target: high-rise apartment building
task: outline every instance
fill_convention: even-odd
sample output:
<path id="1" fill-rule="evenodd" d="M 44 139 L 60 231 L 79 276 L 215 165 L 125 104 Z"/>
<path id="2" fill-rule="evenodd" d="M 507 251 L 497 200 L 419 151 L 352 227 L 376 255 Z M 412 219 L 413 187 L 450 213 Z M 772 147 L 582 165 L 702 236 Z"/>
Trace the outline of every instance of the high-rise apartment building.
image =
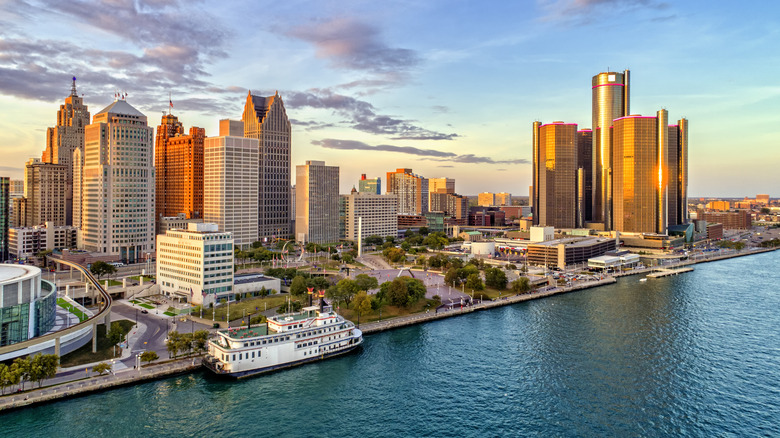
<path id="1" fill-rule="evenodd" d="M 290 235 L 290 176 L 291 154 L 291 126 L 281 97 L 277 92 L 274 96 L 264 97 L 252 95 L 249 91 L 242 117 L 244 125 L 244 136 L 259 140 L 259 175 L 258 188 L 259 204 L 257 220 L 258 224 L 258 239 L 267 240 L 276 237 L 286 237 Z"/>
<path id="2" fill-rule="evenodd" d="M 259 148 L 257 139 L 243 137 L 243 128 L 238 121 L 220 121 L 220 137 L 209 137 L 204 140 L 204 221 L 217 224 L 219 230 L 231 233 L 236 246 L 246 248 L 258 239 L 258 202 Z"/>
<path id="3" fill-rule="evenodd" d="M 668 199 L 669 167 L 668 163 L 669 135 L 666 110 L 660 110 L 655 117 L 646 117 L 635 115 L 619 118 L 614 121 L 613 151 L 614 155 L 613 179 L 614 183 L 614 230 L 623 232 L 666 234 L 668 225 Z"/>
<path id="4" fill-rule="evenodd" d="M 35 157 L 26 162 L 25 173 L 25 180 L 26 216 L 23 226 L 32 226 L 41 225 L 49 221 L 53 222 L 55 226 L 62 226 L 66 224 L 66 197 L 67 165 L 44 163 Z"/>
<path id="5" fill-rule="evenodd" d="M 368 179 L 366 178 L 366 174 L 361 174 L 361 178 L 358 184 L 358 191 L 361 193 L 381 194 L 381 178 L 379 177 Z"/>
<path id="6" fill-rule="evenodd" d="M 505 192 L 495 193 L 495 205 L 500 206 L 508 206 L 512 205 L 511 200 L 511 194 Z"/>
<path id="7" fill-rule="evenodd" d="M 185 135 L 183 126 L 176 116 L 169 113 L 162 116 L 161 124 L 157 128 L 155 155 L 156 185 L 156 219 L 163 217 L 172 217 L 182 213 L 189 219 L 203 217 L 203 201 L 204 175 L 203 153 L 205 134 L 205 129 L 196 127 L 190 128 L 189 135 Z"/>
<path id="8" fill-rule="evenodd" d="M 0 263 L 8 260 L 9 250 L 10 204 L 10 179 L 6 177 L 0 177 Z"/>
<path id="9" fill-rule="evenodd" d="M 80 246 L 87 251 L 116 255 L 125 263 L 134 263 L 148 259 L 154 254 L 155 236 L 154 208 L 155 204 L 155 176 L 153 150 L 154 144 L 154 129 L 147 125 L 147 117 L 123 99 L 117 99 L 110 105 L 94 115 L 93 122 L 85 128 L 84 162 L 82 180 L 82 229 Z"/>
<path id="10" fill-rule="evenodd" d="M 312 161 L 306 160 L 306 164 L 296 166 L 296 217 L 295 221 L 296 229 L 295 235 L 297 240 L 301 242 L 311 242 L 319 244 L 337 242 L 339 238 L 339 166 L 326 166 L 324 161 Z"/>
<path id="11" fill-rule="evenodd" d="M 394 172 L 387 172 L 387 193 L 395 195 L 398 199 L 398 215 L 422 215 L 429 211 L 429 180 L 421 176 L 412 173 L 412 169 L 406 168 L 399 168 Z"/>
<path id="12" fill-rule="evenodd" d="M 534 122 L 533 149 L 534 165 L 533 170 L 535 184 L 533 204 L 534 208 L 533 224 L 540 226 L 549 226 L 557 228 L 574 228 L 580 226 L 579 213 L 582 209 L 578 202 L 578 177 L 577 124 L 555 122 L 543 125 L 539 122 Z"/>
<path id="13" fill-rule="evenodd" d="M 453 193 L 436 192 L 438 193 L 430 193 L 431 204 L 430 202 L 430 211 L 435 212 L 443 212 L 447 216 L 455 219 L 456 224 L 467 225 L 468 219 L 468 200 L 466 197 Z"/>
<path id="14" fill-rule="evenodd" d="M 488 206 L 494 206 L 496 201 L 495 200 L 495 194 L 490 192 L 483 192 L 478 194 L 478 205 L 487 207 Z"/>
<path id="15" fill-rule="evenodd" d="M 611 219 L 613 188 L 612 168 L 613 164 L 612 141 L 612 132 L 613 120 L 629 115 L 630 106 L 629 69 L 622 73 L 614 72 L 602 72 L 592 78 L 592 99 L 593 161 L 592 171 L 593 185 L 593 194 L 592 221 L 603 223 L 606 229 L 612 229 Z"/>
<path id="16" fill-rule="evenodd" d="M 393 195 L 385 195 L 370 193 L 353 192 L 349 195 L 340 195 L 343 206 L 344 228 L 344 239 L 355 243 L 358 239 L 359 221 L 363 240 L 369 236 L 376 235 L 382 237 L 391 236 L 396 237 L 398 232 L 397 197 Z"/>
<path id="17" fill-rule="evenodd" d="M 156 276 L 161 293 L 167 296 L 182 298 L 191 303 L 198 305 L 207 305 L 215 303 L 218 299 L 232 294 L 234 278 L 234 242 L 230 232 L 219 231 L 217 224 L 211 223 L 190 223 L 185 230 L 169 230 L 164 234 L 157 236 Z"/>
<path id="18" fill-rule="evenodd" d="M 71 92 L 57 113 L 57 125 L 47 129 L 46 138 L 46 148 L 42 155 L 42 162 L 47 163 L 64 165 L 66 170 L 66 176 L 63 188 L 65 195 L 65 200 L 63 207 L 65 214 L 65 224 L 72 225 L 73 196 L 73 174 L 75 165 L 72 161 L 74 151 L 84 148 L 84 134 L 86 126 L 90 124 L 90 114 L 87 106 L 83 104 L 82 98 L 78 96 L 76 88 L 76 78 L 72 77 L 72 83 Z"/>

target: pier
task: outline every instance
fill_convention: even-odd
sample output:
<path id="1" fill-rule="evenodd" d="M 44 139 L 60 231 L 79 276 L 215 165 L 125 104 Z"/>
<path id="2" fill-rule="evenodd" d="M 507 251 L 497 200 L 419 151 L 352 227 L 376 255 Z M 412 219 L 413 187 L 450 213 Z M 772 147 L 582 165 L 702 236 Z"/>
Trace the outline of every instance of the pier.
<path id="1" fill-rule="evenodd" d="M 681 267 L 683 268 L 671 269 L 662 269 L 647 275 L 648 278 L 659 278 L 668 276 L 677 275 L 681 273 L 690 272 L 695 269 L 691 267 Z"/>

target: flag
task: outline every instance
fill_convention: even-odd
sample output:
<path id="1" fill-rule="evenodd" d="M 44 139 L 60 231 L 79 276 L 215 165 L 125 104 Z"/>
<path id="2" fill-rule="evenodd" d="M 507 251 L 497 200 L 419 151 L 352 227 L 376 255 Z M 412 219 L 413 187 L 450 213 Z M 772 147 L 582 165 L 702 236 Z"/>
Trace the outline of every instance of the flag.
<path id="1" fill-rule="evenodd" d="M 191 286 L 190 290 L 191 294 L 190 292 L 190 297 L 192 298 L 194 294 L 193 288 Z"/>
<path id="2" fill-rule="evenodd" d="M 173 108 L 174 105 L 173 104 L 171 99 L 169 99 L 169 107 L 172 108 Z"/>

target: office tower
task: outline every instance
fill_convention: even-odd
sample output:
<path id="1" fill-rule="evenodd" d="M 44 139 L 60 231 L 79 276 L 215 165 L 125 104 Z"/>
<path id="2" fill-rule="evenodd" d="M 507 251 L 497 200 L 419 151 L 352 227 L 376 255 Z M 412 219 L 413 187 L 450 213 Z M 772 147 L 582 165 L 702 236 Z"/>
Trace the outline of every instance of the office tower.
<path id="1" fill-rule="evenodd" d="M 220 137 L 207 137 L 204 141 L 204 221 L 211 223 L 216 223 L 219 230 L 232 233 L 235 245 L 242 248 L 246 248 L 258 239 L 258 223 L 257 219 L 258 203 L 259 148 L 257 139 L 243 137 L 243 128 L 236 130 L 237 121 L 223 123 L 220 121 Z"/>
<path id="2" fill-rule="evenodd" d="M 311 161 L 307 160 L 305 165 L 296 165 L 296 240 L 303 242 L 311 242 L 319 244 L 337 242 L 339 238 L 339 166 L 326 166 L 324 161 Z"/>
<path id="3" fill-rule="evenodd" d="M 688 179 L 688 123 L 687 119 L 681 118 L 676 125 L 669 125 L 669 226 L 689 223 L 688 209 L 687 205 L 688 201 L 687 191 Z"/>
<path id="4" fill-rule="evenodd" d="M 72 77 L 72 83 L 71 92 L 57 113 L 57 125 L 47 129 L 46 138 L 46 148 L 42 155 L 41 162 L 64 165 L 66 169 L 66 178 L 63 188 L 65 195 L 65 201 L 63 205 L 65 212 L 65 224 L 72 225 L 73 193 L 73 179 L 74 163 L 72 163 L 73 152 L 77 149 L 84 149 L 84 129 L 90 122 L 90 114 L 87 106 L 83 104 L 82 98 L 78 96 L 76 88 L 76 78 Z"/>
<path id="5" fill-rule="evenodd" d="M 82 230 L 80 246 L 88 251 L 119 256 L 124 263 L 135 263 L 147 259 L 154 254 L 155 236 L 154 208 L 155 204 L 155 176 L 153 151 L 154 143 L 154 128 L 147 126 L 147 117 L 123 99 L 118 99 L 94 116 L 92 123 L 85 128 L 84 162 L 82 180 Z"/>
<path id="6" fill-rule="evenodd" d="M 169 297 L 182 298 L 188 302 L 197 305 L 207 305 L 215 303 L 223 295 L 230 295 L 233 289 L 234 257 L 234 239 L 229 232 L 220 231 L 217 224 L 209 223 L 189 223 L 186 229 L 169 230 L 164 234 L 157 236 L 156 276 L 161 293 Z"/>
<path id="7" fill-rule="evenodd" d="M 0 262 L 4 262 L 8 259 L 9 249 L 10 207 L 10 179 L 7 177 L 0 177 Z"/>
<path id="8" fill-rule="evenodd" d="M 286 237 L 290 235 L 290 200 L 291 126 L 281 96 L 277 93 L 273 96 L 268 97 L 254 96 L 249 91 L 242 116 L 245 137 L 257 139 L 259 143 L 259 169 L 258 192 L 259 200 L 258 217 L 258 239 L 264 241 L 277 237 Z"/>
<path id="9" fill-rule="evenodd" d="M 428 202 L 429 206 L 429 210 L 434 211 L 440 211 L 442 210 L 433 209 L 431 205 L 433 201 L 432 200 L 431 194 L 438 193 L 444 193 L 455 194 L 455 179 L 443 177 L 437 178 L 429 178 L 429 200 Z"/>
<path id="10" fill-rule="evenodd" d="M 614 121 L 614 188 L 614 229 L 621 232 L 653 233 L 666 234 L 668 219 L 668 193 L 669 170 L 668 166 L 669 134 L 666 110 L 659 110 L 656 117 L 646 117 L 635 115 L 619 118 Z"/>
<path id="11" fill-rule="evenodd" d="M 584 226 L 585 222 L 592 221 L 593 171 L 593 144 L 592 146 L 593 134 L 591 129 L 582 129 L 577 132 L 578 170 L 578 199 L 578 205 L 582 205 L 579 212 L 580 219 L 578 227 Z"/>
<path id="12" fill-rule="evenodd" d="M 430 193 L 431 204 L 430 202 L 430 211 L 435 212 L 443 212 L 446 216 L 455 218 L 457 224 L 463 225 L 467 225 L 468 219 L 468 200 L 466 197 L 453 193 L 436 192 L 438 193 Z"/>
<path id="13" fill-rule="evenodd" d="M 492 206 L 496 205 L 495 202 L 495 194 L 493 193 L 488 192 L 478 193 L 478 205 L 481 206 Z"/>
<path id="14" fill-rule="evenodd" d="M 511 200 L 511 193 L 502 192 L 500 193 L 496 193 L 495 196 L 495 205 L 502 206 L 508 206 L 512 205 Z"/>
<path id="15" fill-rule="evenodd" d="M 592 78 L 592 102 L 593 160 L 592 172 L 593 186 L 593 197 L 592 220 L 596 222 L 604 223 L 605 229 L 613 229 L 611 220 L 613 187 L 612 168 L 613 164 L 612 141 L 611 137 L 612 133 L 613 120 L 629 115 L 629 69 L 622 73 L 612 72 L 600 73 Z"/>
<path id="16" fill-rule="evenodd" d="M 534 207 L 533 224 L 540 226 L 551 226 L 557 228 L 574 228 L 578 226 L 577 186 L 578 164 L 577 137 L 577 124 L 558 122 L 543 125 L 538 122 L 534 122 L 533 149 L 533 171 L 535 182 L 533 203 Z"/>
<path id="17" fill-rule="evenodd" d="M 394 172 L 387 172 L 387 193 L 395 195 L 398 199 L 398 215 L 422 215 L 429 211 L 429 180 L 421 176 L 412 173 L 412 169 L 406 168 L 399 168 Z"/>
<path id="18" fill-rule="evenodd" d="M 157 127 L 155 154 L 156 188 L 156 219 L 163 217 L 172 217 L 182 213 L 189 219 L 203 217 L 203 190 L 204 184 L 203 177 L 203 147 L 205 136 L 205 129 L 192 126 L 189 131 L 189 135 L 185 135 L 182 123 L 170 113 L 162 116 L 161 125 Z"/>
<path id="19" fill-rule="evenodd" d="M 9 219 L 10 227 L 22 227 L 26 226 L 26 214 L 27 198 L 23 197 L 18 198 L 14 198 L 10 200 L 11 202 L 12 208 L 9 208 Z"/>
<path id="20" fill-rule="evenodd" d="M 72 161 L 73 165 L 73 198 L 72 221 L 72 225 L 80 228 L 82 226 L 83 190 L 83 168 L 84 162 L 83 158 L 84 154 L 83 148 L 74 149 Z"/>
<path id="21" fill-rule="evenodd" d="M 381 178 L 377 177 L 372 179 L 367 179 L 365 174 L 361 174 L 361 178 L 358 185 L 358 192 L 363 193 L 381 194 Z"/>
<path id="22" fill-rule="evenodd" d="M 343 207 L 344 227 L 344 240 L 356 242 L 358 238 L 359 218 L 361 218 L 362 239 L 374 235 L 382 237 L 391 236 L 396 237 L 398 229 L 397 204 L 397 197 L 391 194 L 385 195 L 370 193 L 353 192 L 349 195 L 340 195 Z"/>
<path id="23" fill-rule="evenodd" d="M 44 163 L 35 157 L 26 162 L 25 173 L 25 196 L 27 200 L 25 221 L 23 226 L 30 226 L 41 225 L 49 220 L 56 226 L 62 226 L 66 224 L 66 193 L 67 165 Z"/>

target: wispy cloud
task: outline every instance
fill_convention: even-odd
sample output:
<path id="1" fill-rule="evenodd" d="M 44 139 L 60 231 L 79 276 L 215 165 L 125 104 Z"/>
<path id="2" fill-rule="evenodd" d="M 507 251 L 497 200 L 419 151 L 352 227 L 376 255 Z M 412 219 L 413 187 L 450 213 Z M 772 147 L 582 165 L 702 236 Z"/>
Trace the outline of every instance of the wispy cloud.
<path id="1" fill-rule="evenodd" d="M 541 21 L 561 21 L 576 24 L 589 24 L 595 15 L 607 12 L 610 16 L 640 11 L 660 12 L 670 9 L 670 4 L 662 1 L 654 0 L 538 0 L 539 7 L 547 13 L 541 17 Z M 664 19 L 674 18 L 674 15 L 667 14 Z"/>
<path id="2" fill-rule="evenodd" d="M 489 157 L 476 156 L 472 154 L 460 155 L 450 152 L 406 146 L 386 145 L 369 145 L 363 142 L 352 140 L 330 139 L 324 139 L 322 140 L 315 140 L 311 143 L 329 149 L 347 150 L 378 151 L 392 152 L 413 155 L 427 160 L 440 161 L 447 161 L 459 163 L 486 164 L 525 164 L 529 162 L 525 159 L 503 160 L 495 160 Z M 448 167 L 443 164 L 441 167 Z"/>

